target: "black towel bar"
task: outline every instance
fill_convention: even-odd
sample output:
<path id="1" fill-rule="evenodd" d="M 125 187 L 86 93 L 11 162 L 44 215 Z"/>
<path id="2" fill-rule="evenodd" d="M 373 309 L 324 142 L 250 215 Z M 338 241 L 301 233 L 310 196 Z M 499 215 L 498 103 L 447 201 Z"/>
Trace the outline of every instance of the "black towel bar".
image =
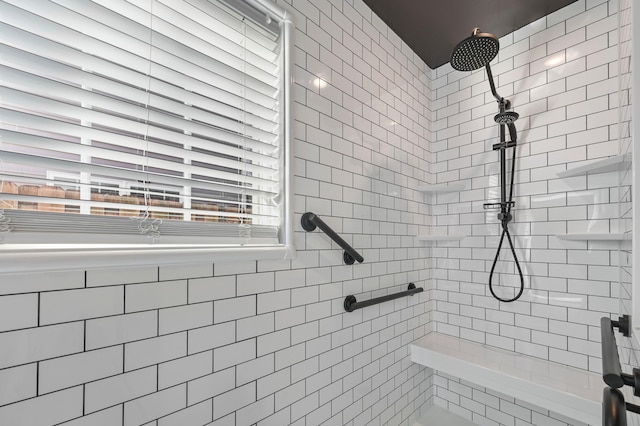
<path id="1" fill-rule="evenodd" d="M 303 229 L 308 232 L 314 231 L 316 227 L 320 228 L 326 234 L 344 250 L 343 257 L 344 264 L 352 265 L 356 259 L 360 264 L 364 261 L 363 257 L 345 241 L 330 227 L 320 218 L 312 212 L 305 212 L 301 219 L 301 224 Z"/>
<path id="2" fill-rule="evenodd" d="M 347 296 L 344 301 L 344 307 L 345 311 L 349 312 L 353 312 L 354 310 L 377 304 L 387 301 L 393 300 L 402 297 L 407 296 L 411 296 L 415 294 L 423 291 L 423 288 L 421 287 L 416 288 L 414 284 L 411 282 L 408 286 L 408 290 L 375 298 L 362 302 L 358 302 L 355 296 L 351 295 Z"/>

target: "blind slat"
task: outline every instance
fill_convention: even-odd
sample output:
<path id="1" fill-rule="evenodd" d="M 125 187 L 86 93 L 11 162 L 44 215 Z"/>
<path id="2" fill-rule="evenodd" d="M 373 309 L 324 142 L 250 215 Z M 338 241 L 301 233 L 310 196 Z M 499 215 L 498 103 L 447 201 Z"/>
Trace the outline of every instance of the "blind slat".
<path id="1" fill-rule="evenodd" d="M 92 182 L 80 182 L 80 173 L 68 170 L 57 173 L 50 173 L 49 177 L 36 177 L 19 174 L 13 174 L 7 171 L 0 173 L 0 185 L 11 183 L 22 183 L 43 186 L 69 186 L 86 188 L 98 190 L 103 189 L 120 189 L 124 191 L 136 186 L 141 188 L 147 181 L 155 189 L 169 191 L 184 191 L 186 183 L 191 183 L 190 192 L 212 194 L 217 194 L 206 196 L 196 195 L 192 197 L 204 202 L 226 202 L 219 194 L 240 194 L 256 198 L 251 202 L 259 205 L 272 206 L 278 192 L 251 188 L 240 188 L 233 186 L 204 181 L 196 179 L 176 178 L 143 173 L 127 175 L 122 174 L 114 178 L 107 175 L 95 175 Z M 105 182 L 117 182 L 118 187 L 105 186 Z M 143 176 L 147 180 L 142 180 Z M 181 196 L 185 195 L 181 192 Z"/>
<path id="2" fill-rule="evenodd" d="M 84 121 L 114 129 L 123 129 L 122 133 L 135 134 L 142 136 L 147 136 L 184 145 L 197 144 L 197 138 L 191 138 L 183 133 L 187 132 L 197 134 L 210 139 L 211 143 L 208 147 L 215 151 L 215 141 L 219 141 L 236 147 L 241 146 L 267 153 L 275 151 L 275 146 L 270 144 L 248 138 L 244 138 L 240 135 L 218 129 L 194 122 L 188 122 L 189 127 L 181 132 L 172 131 L 155 126 L 150 126 L 143 122 L 124 118 L 109 114 L 34 95 L 5 87 L 0 87 L 0 94 L 5 104 L 17 107 L 27 108 L 32 111 L 39 111 L 46 110 L 55 112 L 58 117 Z M 175 119 L 172 123 L 178 125 L 179 120 Z"/>
<path id="3" fill-rule="evenodd" d="M 201 153 L 188 150 L 173 149 L 169 147 L 165 150 L 161 150 L 163 145 L 149 143 L 149 148 L 145 152 L 154 152 L 164 156 L 179 155 L 178 159 L 183 161 L 172 161 L 110 149 L 57 139 L 6 130 L 0 130 L 0 134 L 5 144 L 21 146 L 27 152 L 33 152 L 37 149 L 48 152 L 50 158 L 68 158 L 72 155 L 77 156 L 86 155 L 96 159 L 100 158 L 116 163 L 123 163 L 132 166 L 166 169 L 181 173 L 198 174 L 202 175 L 206 173 L 211 177 L 230 180 L 240 180 L 248 183 L 261 184 L 270 184 L 277 181 L 275 177 L 269 178 L 277 173 L 277 169 L 263 167 L 249 163 L 241 163 L 242 169 L 237 169 L 243 173 L 251 173 L 250 179 L 235 173 L 212 170 L 204 166 L 193 166 L 183 160 L 204 161 Z M 239 167 L 238 162 L 217 157 L 215 165 L 230 169 Z M 140 140 L 140 145 L 144 146 L 145 141 Z M 253 176 L 264 176 L 259 179 Z"/>
<path id="4" fill-rule="evenodd" d="M 239 188 L 250 187 L 247 185 L 255 185 L 261 188 L 270 188 L 277 184 L 277 179 L 259 178 L 252 176 L 229 173 L 202 167 L 184 165 L 180 165 L 178 172 L 183 173 L 188 173 L 192 175 L 206 176 L 215 179 L 223 180 L 227 183 L 232 182 L 237 182 L 236 187 Z M 13 152 L 8 152 L 0 148 L 0 152 L 5 160 L 27 165 L 38 165 L 42 167 L 43 160 L 48 161 L 51 167 L 71 167 L 70 163 L 87 164 L 78 161 L 68 160 L 46 156 Z M 137 170 L 133 167 L 118 167 L 118 162 L 111 159 L 103 159 L 99 157 L 92 157 L 92 163 L 83 168 L 83 171 L 91 172 L 96 165 L 101 163 L 114 166 L 112 169 L 114 173 L 111 177 L 116 178 L 120 176 L 119 171 L 123 170 L 130 171 Z M 149 165 L 144 165 L 144 169 L 139 171 L 140 174 L 144 174 L 146 169 L 158 169 L 175 170 L 174 164 L 164 160 L 149 159 Z M 131 163 L 125 165 L 131 166 Z"/>
<path id="5" fill-rule="evenodd" d="M 41 132 L 49 132 L 73 138 L 83 138 L 88 140 L 107 141 L 111 144 L 136 149 L 162 152 L 179 157 L 180 148 L 174 148 L 170 145 L 162 145 L 144 141 L 143 139 L 130 136 L 111 133 L 105 130 L 89 127 L 85 125 L 70 123 L 56 119 L 43 117 L 4 108 L 0 108 L 0 123 L 4 122 L 6 125 L 19 127 L 37 129 Z M 194 138 L 188 140 L 186 136 L 179 141 L 185 144 L 189 140 L 191 148 L 199 148 L 238 158 L 244 158 L 264 167 L 271 168 L 278 161 L 275 156 L 253 150 L 241 149 L 226 145 L 212 143 L 207 140 Z M 191 158 L 192 153 L 189 149 L 183 155 L 187 158 Z M 157 145 L 156 150 L 151 148 Z"/>
<path id="6" fill-rule="evenodd" d="M 185 75 L 191 75 L 202 81 L 212 82 L 215 86 L 233 93 L 243 93 L 246 98 L 266 107 L 272 107 L 274 103 L 272 89 L 265 84 L 251 77 L 244 77 L 241 73 L 213 60 L 208 60 L 186 49 L 183 57 L 177 57 L 155 46 L 151 46 L 120 32 L 112 30 L 95 22 L 85 22 L 82 30 L 94 32 L 95 38 L 78 31 L 70 29 L 81 17 L 72 15 L 68 10 L 43 0 L 32 0 L 25 2 L 18 0 L 4 0 L 18 3 L 16 7 L 0 4 L 0 14 L 16 20 L 20 28 L 59 43 L 72 47 L 117 63 L 125 64 L 141 72 L 146 72 L 150 70 L 149 62 L 168 64 L 175 71 Z M 69 26 L 38 18 L 45 13 L 57 16 Z M 110 43 L 102 42 L 105 38 Z M 152 76 L 155 68 L 151 67 Z M 101 28 L 105 33 L 98 32 Z"/>
<path id="7" fill-rule="evenodd" d="M 117 81 L 125 82 L 130 86 L 144 89 L 148 87 L 150 91 L 158 93 L 168 93 L 167 88 L 172 87 L 176 90 L 181 90 L 187 94 L 198 93 L 204 98 L 209 99 L 240 111 L 239 107 L 243 106 L 247 113 L 273 122 L 278 114 L 274 106 L 266 107 L 243 98 L 236 94 L 208 84 L 189 75 L 182 74 L 160 65 L 154 65 L 154 78 L 149 79 L 146 74 L 149 65 L 144 61 L 139 68 L 135 68 L 136 63 L 128 62 L 126 67 L 115 64 L 109 60 L 105 60 L 81 51 L 64 46 L 42 37 L 0 22 L 0 42 L 22 49 L 26 52 L 48 58 L 64 58 L 64 62 L 74 66 L 79 69 L 99 70 L 101 76 Z M 179 87 L 166 83 L 177 81 L 181 83 Z M 40 68 L 43 75 L 47 75 L 47 67 Z M 169 94 L 175 100 L 181 97 Z M 11 47 L 0 45 L 6 50 Z"/>

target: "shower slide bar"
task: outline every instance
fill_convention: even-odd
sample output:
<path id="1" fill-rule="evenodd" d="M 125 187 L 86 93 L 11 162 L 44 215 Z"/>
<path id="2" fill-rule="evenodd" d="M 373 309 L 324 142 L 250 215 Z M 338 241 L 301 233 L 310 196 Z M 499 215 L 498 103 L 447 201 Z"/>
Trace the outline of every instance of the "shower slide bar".
<path id="1" fill-rule="evenodd" d="M 305 231 L 310 232 L 314 230 L 318 227 L 344 250 L 343 258 L 344 263 L 348 265 L 354 264 L 356 260 L 361 264 L 365 259 L 352 247 L 345 241 L 330 227 L 320 218 L 312 212 L 307 212 L 302 215 L 301 222 L 302 227 Z"/>
<path id="2" fill-rule="evenodd" d="M 355 296 L 351 295 L 347 296 L 344 301 L 344 307 L 345 311 L 349 312 L 353 312 L 354 310 L 377 304 L 396 299 L 402 297 L 407 296 L 411 296 L 417 293 L 423 292 L 423 288 L 421 287 L 416 288 L 414 284 L 410 283 L 408 286 L 408 290 L 383 296 L 375 298 L 362 302 L 358 302 Z"/>
<path id="3" fill-rule="evenodd" d="M 622 373 L 616 340 L 614 335 L 613 328 L 618 328 L 621 334 L 625 336 L 630 336 L 630 321 L 628 315 L 624 315 L 616 322 L 607 317 L 601 317 L 601 340 L 602 362 L 602 375 L 604 382 L 610 387 L 605 387 L 603 391 L 602 414 L 603 426 L 627 426 L 626 411 L 640 413 L 640 406 L 625 402 L 623 394 L 617 389 L 626 385 L 633 387 L 635 396 L 640 396 L 640 369 L 633 368 L 633 374 Z"/>

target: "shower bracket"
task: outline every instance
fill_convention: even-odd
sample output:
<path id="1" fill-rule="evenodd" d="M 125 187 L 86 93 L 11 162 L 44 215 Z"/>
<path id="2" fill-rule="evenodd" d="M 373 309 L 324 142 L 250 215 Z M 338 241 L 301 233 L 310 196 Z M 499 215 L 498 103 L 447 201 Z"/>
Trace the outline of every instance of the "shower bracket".
<path id="1" fill-rule="evenodd" d="M 495 144 L 492 147 L 494 151 L 504 149 L 510 148 L 515 146 L 518 144 L 514 141 L 506 141 L 508 142 L 503 142 Z"/>
<path id="2" fill-rule="evenodd" d="M 504 207 L 506 208 L 509 204 L 511 208 L 515 206 L 515 202 L 513 200 L 512 202 L 508 202 L 502 203 L 501 202 L 495 203 L 484 203 L 482 207 L 486 210 L 491 209 L 500 209 Z"/>

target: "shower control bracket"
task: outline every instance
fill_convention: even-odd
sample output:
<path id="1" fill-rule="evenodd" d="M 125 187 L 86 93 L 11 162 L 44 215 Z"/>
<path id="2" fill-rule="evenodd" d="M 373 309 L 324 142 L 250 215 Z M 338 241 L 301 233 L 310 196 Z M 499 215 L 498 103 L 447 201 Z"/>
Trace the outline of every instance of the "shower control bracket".
<path id="1" fill-rule="evenodd" d="M 500 209 L 504 207 L 506 208 L 509 204 L 509 207 L 513 207 L 515 206 L 515 202 L 513 201 L 511 202 L 507 202 L 503 203 L 499 202 L 495 203 L 484 203 L 482 207 L 486 210 L 493 209 Z"/>
<path id="2" fill-rule="evenodd" d="M 518 144 L 514 141 L 507 141 L 509 142 L 505 142 L 494 144 L 492 147 L 494 151 L 504 149 L 513 147 L 517 145 Z"/>

